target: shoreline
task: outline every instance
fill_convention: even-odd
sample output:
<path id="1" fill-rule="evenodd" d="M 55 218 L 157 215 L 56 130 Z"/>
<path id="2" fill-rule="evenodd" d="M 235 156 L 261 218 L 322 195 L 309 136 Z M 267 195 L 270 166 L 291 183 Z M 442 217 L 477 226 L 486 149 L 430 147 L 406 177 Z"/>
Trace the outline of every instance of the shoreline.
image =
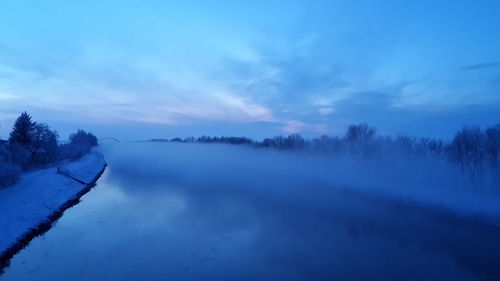
<path id="1" fill-rule="evenodd" d="M 2 274 L 4 269 L 9 266 L 10 260 L 19 252 L 29 245 L 30 242 L 35 238 L 49 231 L 57 220 L 62 217 L 66 210 L 78 204 L 82 196 L 89 192 L 96 184 L 98 180 L 104 173 L 107 167 L 107 163 L 103 160 L 102 167 L 100 167 L 96 174 L 88 183 L 84 184 L 80 190 L 73 196 L 57 207 L 55 209 L 52 213 L 47 216 L 45 220 L 28 229 L 23 235 L 19 236 L 16 242 L 4 250 L 0 254 L 0 275 Z"/>

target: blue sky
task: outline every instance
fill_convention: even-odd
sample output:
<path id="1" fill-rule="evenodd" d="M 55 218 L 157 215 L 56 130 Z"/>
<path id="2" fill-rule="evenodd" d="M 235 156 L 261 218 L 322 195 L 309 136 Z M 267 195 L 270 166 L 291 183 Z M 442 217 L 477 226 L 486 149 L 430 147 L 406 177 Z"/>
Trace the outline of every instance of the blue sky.
<path id="1" fill-rule="evenodd" d="M 447 138 L 460 127 L 468 124 L 486 126 L 500 122 L 500 2 L 484 0 L 466 1 L 334 1 L 57 1 L 1 0 L 0 6 L 0 137 L 6 137 L 14 119 L 21 111 L 28 110 L 36 120 L 48 123 L 65 138 L 71 130 L 81 126 L 100 135 L 129 139 L 197 135 L 245 135 L 256 138 L 298 132 L 308 136 L 323 134 L 342 134 L 348 124 L 366 122 L 375 126 L 383 133 L 433 136 Z"/>

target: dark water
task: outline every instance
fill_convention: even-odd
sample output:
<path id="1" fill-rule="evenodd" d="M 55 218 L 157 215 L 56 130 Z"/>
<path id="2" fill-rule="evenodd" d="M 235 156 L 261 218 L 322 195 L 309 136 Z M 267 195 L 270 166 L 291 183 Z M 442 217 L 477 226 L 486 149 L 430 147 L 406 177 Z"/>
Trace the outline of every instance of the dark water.
<path id="1" fill-rule="evenodd" d="M 213 160 L 213 155 L 198 151 L 186 151 L 181 147 L 170 147 L 164 151 L 160 144 L 155 144 L 154 148 L 146 147 L 149 154 L 140 149 L 140 155 L 122 146 L 104 148 L 110 165 L 94 190 L 84 196 L 81 203 L 68 211 L 47 234 L 34 240 L 28 247 L 14 258 L 11 264 L 0 277 L 1 281 L 70 280 L 302 280 L 500 280 L 500 230 L 496 227 L 384 200 L 374 196 L 337 189 L 311 177 L 285 171 L 295 171 L 289 166 L 283 169 L 266 166 L 262 169 L 239 153 L 225 159 Z M 261 157 L 282 157 L 277 155 Z"/>

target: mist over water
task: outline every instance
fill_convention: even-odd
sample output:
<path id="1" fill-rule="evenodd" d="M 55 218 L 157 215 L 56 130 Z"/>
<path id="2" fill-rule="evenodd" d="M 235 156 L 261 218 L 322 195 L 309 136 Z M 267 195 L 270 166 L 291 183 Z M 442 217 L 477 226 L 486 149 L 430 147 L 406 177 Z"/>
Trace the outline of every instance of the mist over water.
<path id="1" fill-rule="evenodd" d="M 102 150 L 114 165 L 114 169 L 130 176 L 129 181 L 144 177 L 155 178 L 160 177 L 164 181 L 198 191 L 218 189 L 276 199 L 317 208 L 328 208 L 331 204 L 328 197 L 331 193 L 335 194 L 341 189 L 360 192 L 374 196 L 389 197 L 407 204 L 414 204 L 437 208 L 462 216 L 476 216 L 494 220 L 500 217 L 500 189 L 487 180 L 475 182 L 445 161 L 437 157 L 399 154 L 385 157 L 361 158 L 351 155 L 328 155 L 307 151 L 281 151 L 240 146 L 217 144 L 167 143 L 151 143 L 135 142 L 103 145 Z"/>
<path id="2" fill-rule="evenodd" d="M 433 162 L 435 166 L 423 165 L 422 159 L 407 159 L 395 164 L 349 158 L 335 158 L 304 152 L 287 152 L 240 146 L 167 143 L 136 142 L 104 144 L 99 148 L 105 155 L 110 167 L 95 189 L 85 196 L 80 204 L 66 212 L 57 225 L 44 236 L 33 241 L 29 247 L 15 257 L 0 280 L 298 280 L 496 280 L 500 275 L 498 264 L 500 257 L 500 229 L 496 226 L 462 217 L 468 214 L 492 214 L 495 208 L 485 205 L 475 205 L 474 199 L 467 199 L 468 204 L 453 205 L 474 192 L 468 182 L 446 166 Z M 478 198 L 490 192 L 476 193 Z M 446 212 L 435 210 L 443 205 Z"/>
<path id="3" fill-rule="evenodd" d="M 358 281 L 461 281 L 500 281 L 500 0 L 429 0 L 409 1 L 387 0 L 267 0 L 261 1 L 207 0 L 81 1 L 0 0 L 0 253 L 0 281 L 178 281 L 182 280 L 245 281 Z M 108 164 L 103 173 L 96 174 L 103 166 L 100 152 Z M 26 247 L 4 264 L 21 245 Z"/>

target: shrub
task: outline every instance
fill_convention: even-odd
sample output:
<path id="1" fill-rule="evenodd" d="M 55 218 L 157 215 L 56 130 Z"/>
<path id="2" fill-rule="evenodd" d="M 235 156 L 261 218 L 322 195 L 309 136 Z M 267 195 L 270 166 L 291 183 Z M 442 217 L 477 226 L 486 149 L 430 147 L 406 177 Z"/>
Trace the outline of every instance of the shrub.
<path id="1" fill-rule="evenodd" d="M 97 138 L 91 133 L 83 130 L 79 130 L 70 136 L 70 144 L 60 145 L 60 154 L 62 159 L 66 159 L 75 160 L 80 158 L 84 155 L 89 152 L 91 148 L 97 146 L 98 144 Z"/>
<path id="2" fill-rule="evenodd" d="M 53 131 L 46 124 L 40 123 L 36 123 L 33 129 L 31 148 L 31 164 L 35 166 L 42 166 L 53 162 L 57 160 L 58 150 L 58 136 L 57 132 Z"/>
<path id="3" fill-rule="evenodd" d="M 23 145 L 16 143 L 11 143 L 8 147 L 9 150 L 11 154 L 11 162 L 19 166 L 24 170 L 29 168 L 31 163 L 30 162 L 31 154 Z"/>
<path id="4" fill-rule="evenodd" d="M 2 159 L 0 159 L 0 187 L 5 187 L 13 184 L 19 179 L 21 172 L 21 168 L 17 165 L 12 164 L 7 162 Z"/>
<path id="5" fill-rule="evenodd" d="M 2 143 L 0 146 L 0 187 L 5 187 L 10 185 L 14 183 L 19 179 L 21 170 L 19 166 L 12 164 L 12 154 L 6 145 Z"/>

